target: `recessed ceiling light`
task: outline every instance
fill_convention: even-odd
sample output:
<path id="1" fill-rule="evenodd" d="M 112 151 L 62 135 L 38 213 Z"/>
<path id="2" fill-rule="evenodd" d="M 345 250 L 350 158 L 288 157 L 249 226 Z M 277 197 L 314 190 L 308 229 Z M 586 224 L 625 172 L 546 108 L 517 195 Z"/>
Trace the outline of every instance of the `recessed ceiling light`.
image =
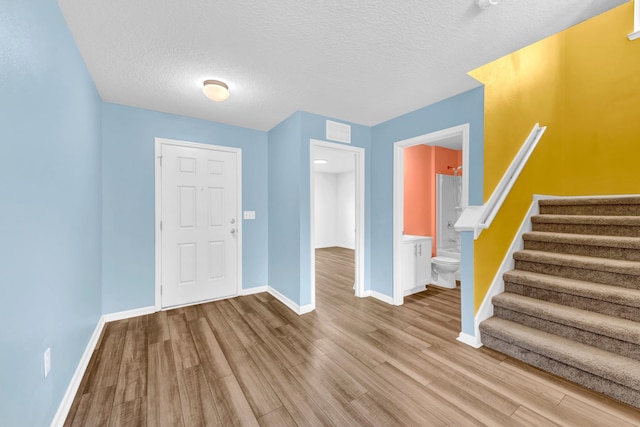
<path id="1" fill-rule="evenodd" d="M 327 160 L 323 159 L 315 159 L 314 162 L 314 164 L 327 164 L 328 162 Z"/>
<path id="2" fill-rule="evenodd" d="M 226 100 L 230 96 L 228 85 L 221 81 L 215 80 L 206 80 L 203 84 L 203 93 L 210 99 L 214 101 L 219 102 Z"/>

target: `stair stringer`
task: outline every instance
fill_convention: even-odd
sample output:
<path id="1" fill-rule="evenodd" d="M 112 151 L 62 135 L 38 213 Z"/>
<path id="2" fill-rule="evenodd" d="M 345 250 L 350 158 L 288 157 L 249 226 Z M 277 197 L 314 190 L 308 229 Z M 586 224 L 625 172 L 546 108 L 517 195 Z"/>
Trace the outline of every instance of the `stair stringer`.
<path id="1" fill-rule="evenodd" d="M 479 328 L 480 323 L 494 315 L 494 307 L 492 303 L 492 298 L 504 292 L 505 284 L 503 277 L 505 272 L 515 269 L 514 253 L 524 249 L 524 245 L 523 234 L 532 231 L 532 226 L 531 217 L 539 214 L 539 206 L 538 201 L 543 199 L 562 198 L 559 196 L 537 195 L 533 195 L 533 200 L 517 232 L 516 233 L 506 254 L 488 290 L 478 311 L 474 317 L 474 332 L 477 345 L 474 347 L 482 347 L 482 343 Z"/>

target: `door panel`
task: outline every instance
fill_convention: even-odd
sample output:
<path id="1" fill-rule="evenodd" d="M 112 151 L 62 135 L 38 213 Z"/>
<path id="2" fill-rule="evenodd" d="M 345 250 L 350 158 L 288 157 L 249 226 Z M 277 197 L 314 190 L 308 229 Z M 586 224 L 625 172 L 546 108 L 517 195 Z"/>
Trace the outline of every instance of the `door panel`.
<path id="1" fill-rule="evenodd" d="M 236 153 L 167 144 L 162 144 L 161 199 L 161 215 L 163 227 L 161 233 L 162 259 L 161 263 L 162 307 L 167 307 L 236 295 L 238 288 L 238 259 L 237 206 L 238 198 Z"/>

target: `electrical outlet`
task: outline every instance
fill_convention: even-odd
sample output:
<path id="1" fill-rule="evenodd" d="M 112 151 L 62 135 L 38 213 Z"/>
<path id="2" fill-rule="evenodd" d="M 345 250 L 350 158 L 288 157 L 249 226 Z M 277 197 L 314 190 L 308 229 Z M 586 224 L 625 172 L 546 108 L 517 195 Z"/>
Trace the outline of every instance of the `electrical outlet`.
<path id="1" fill-rule="evenodd" d="M 244 217 L 242 217 L 246 220 L 251 220 L 256 218 L 256 214 L 255 211 L 244 211 Z"/>
<path id="2" fill-rule="evenodd" d="M 51 349 L 47 348 L 44 353 L 44 377 L 46 378 L 48 375 L 51 369 Z"/>

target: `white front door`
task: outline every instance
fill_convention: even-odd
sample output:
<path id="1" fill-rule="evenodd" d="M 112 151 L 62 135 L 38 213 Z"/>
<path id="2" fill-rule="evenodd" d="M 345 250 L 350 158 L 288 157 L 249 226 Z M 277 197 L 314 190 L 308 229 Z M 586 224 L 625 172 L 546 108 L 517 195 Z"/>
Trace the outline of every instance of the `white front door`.
<path id="1" fill-rule="evenodd" d="M 162 143 L 161 151 L 161 307 L 167 307 L 238 295 L 238 205 L 237 152 L 167 144 Z"/>

